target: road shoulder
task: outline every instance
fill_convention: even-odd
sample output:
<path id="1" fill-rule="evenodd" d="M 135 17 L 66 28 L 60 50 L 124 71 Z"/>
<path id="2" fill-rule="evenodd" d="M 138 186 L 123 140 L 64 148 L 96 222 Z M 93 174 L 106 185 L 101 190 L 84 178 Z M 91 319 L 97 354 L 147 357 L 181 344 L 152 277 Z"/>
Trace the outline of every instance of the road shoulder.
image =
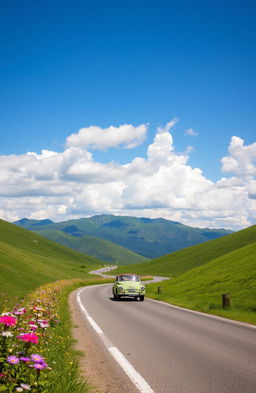
<path id="1" fill-rule="evenodd" d="M 82 315 L 76 300 L 77 291 L 73 291 L 69 297 L 69 307 L 71 315 L 72 325 L 72 335 L 75 340 L 75 349 L 82 353 L 79 360 L 81 377 L 84 377 L 91 387 L 90 393 L 130 393 L 137 392 L 137 389 L 134 390 L 134 386 L 128 379 L 120 368 L 112 358 L 104 346 L 99 341 L 94 333 Z"/>

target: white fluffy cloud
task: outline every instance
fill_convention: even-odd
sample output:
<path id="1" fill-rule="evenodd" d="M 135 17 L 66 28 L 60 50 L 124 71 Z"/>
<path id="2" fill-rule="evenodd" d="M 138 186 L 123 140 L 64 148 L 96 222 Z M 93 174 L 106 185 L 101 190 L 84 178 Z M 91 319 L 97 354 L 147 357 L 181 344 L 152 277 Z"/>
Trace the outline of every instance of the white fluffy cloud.
<path id="1" fill-rule="evenodd" d="M 246 146 L 244 146 L 244 140 L 237 136 L 233 136 L 230 143 L 228 151 L 229 151 L 229 156 L 222 158 L 222 168 L 224 172 L 231 172 L 235 174 L 240 177 L 256 176 L 256 143 Z"/>
<path id="2" fill-rule="evenodd" d="M 147 131 L 147 125 L 143 124 L 139 126 L 135 127 L 133 125 L 125 124 L 118 127 L 114 127 L 112 126 L 105 129 L 95 126 L 80 129 L 78 133 L 74 133 L 67 138 L 66 147 L 82 147 L 87 149 L 91 148 L 99 150 L 105 150 L 114 147 L 122 146 L 127 149 L 133 148 L 141 144 L 145 139 Z"/>
<path id="3" fill-rule="evenodd" d="M 138 157 L 123 165 L 112 162 L 104 164 L 96 161 L 88 148 L 106 149 L 110 147 L 131 147 L 141 143 L 146 134 L 147 127 L 143 125 L 138 127 L 129 126 L 111 127 L 105 130 L 95 127 L 81 130 L 67 139 L 67 148 L 61 153 L 44 150 L 39 154 L 29 152 L 23 155 L 0 156 L 0 217 L 10 221 L 25 217 L 40 219 L 48 218 L 58 221 L 104 213 L 152 217 L 162 217 L 194 226 L 223 227 L 237 229 L 253 224 L 256 220 L 256 188 L 255 173 L 256 143 L 246 146 L 241 138 L 233 137 L 230 143 L 227 156 L 222 159 L 222 171 L 231 175 L 214 182 L 205 177 L 201 169 L 188 166 L 189 150 L 181 155 L 175 151 L 171 129 L 178 120 L 174 119 L 164 127 L 158 128 L 153 142 L 148 146 L 146 157 Z"/>

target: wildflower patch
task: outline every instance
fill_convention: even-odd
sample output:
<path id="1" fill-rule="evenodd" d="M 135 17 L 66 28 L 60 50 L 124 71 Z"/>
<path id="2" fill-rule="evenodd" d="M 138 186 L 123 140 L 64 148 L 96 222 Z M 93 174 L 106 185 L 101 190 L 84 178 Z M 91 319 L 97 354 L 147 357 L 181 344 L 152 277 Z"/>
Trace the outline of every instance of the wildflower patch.
<path id="1" fill-rule="evenodd" d="M 40 288 L 24 300 L 24 304 L 17 304 L 12 311 L 6 310 L 0 315 L 0 392 L 16 392 L 28 391 L 42 393 L 48 392 L 49 376 L 52 369 L 48 364 L 45 358 L 46 348 L 55 327 L 59 322 L 59 317 L 57 313 L 58 307 L 58 294 L 63 286 L 70 285 L 69 280 L 46 285 Z"/>
<path id="2" fill-rule="evenodd" d="M 35 393 L 87 393 L 90 389 L 86 381 L 81 378 L 79 372 L 78 352 L 74 350 L 73 345 L 74 341 L 71 336 L 71 324 L 67 300 L 69 293 L 79 287 L 83 286 L 109 282 L 109 280 L 97 279 L 69 279 L 43 285 L 10 310 L 7 301 L 0 317 L 0 393 L 30 392 Z"/>

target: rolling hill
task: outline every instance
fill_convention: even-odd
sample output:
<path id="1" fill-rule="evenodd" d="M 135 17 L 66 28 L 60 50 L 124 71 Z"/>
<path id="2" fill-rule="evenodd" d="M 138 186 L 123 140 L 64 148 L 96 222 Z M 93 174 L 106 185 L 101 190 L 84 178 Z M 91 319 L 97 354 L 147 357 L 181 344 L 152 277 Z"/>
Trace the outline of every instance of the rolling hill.
<path id="1" fill-rule="evenodd" d="M 118 245 L 108 240 L 102 239 L 92 236 L 73 236 L 63 231 L 59 230 L 42 230 L 40 231 L 36 231 L 38 234 L 56 242 L 67 246 L 78 251 L 84 254 L 92 256 L 103 261 L 107 263 L 121 265 L 123 264 L 126 265 L 134 263 L 138 263 L 147 261 L 149 259 L 133 252 L 128 249 Z"/>
<path id="2" fill-rule="evenodd" d="M 256 225 L 225 237 L 214 240 L 179 251 L 145 263 L 132 266 L 134 273 L 143 274 L 147 274 L 170 275 L 172 279 L 161 283 L 161 293 L 158 293 L 157 286 L 160 284 L 151 284 L 147 286 L 147 295 L 153 298 L 169 302 L 181 306 L 256 324 Z M 231 297 L 231 307 L 223 310 L 221 297 L 223 293 L 229 293 Z M 123 267 L 122 272 L 130 271 L 128 267 Z"/>
<path id="3" fill-rule="evenodd" d="M 35 220 L 23 219 L 14 223 L 32 231 L 58 230 L 77 238 L 85 236 L 91 236 L 107 240 L 126 248 L 140 255 L 151 259 L 200 243 L 226 235 L 232 232 L 222 229 L 193 228 L 176 222 L 163 219 L 162 218 L 156 219 L 116 216 L 110 215 L 99 215 L 94 217 L 78 219 L 55 223 L 49 220 Z"/>
<path id="4" fill-rule="evenodd" d="M 62 245 L 53 242 L 37 234 L 1 220 L 0 222 L 0 292 L 9 296 L 22 296 L 28 292 L 33 290 L 44 283 L 67 278 L 84 278 L 89 276 L 88 271 L 104 263 L 96 259 L 77 252 Z"/>
<path id="5" fill-rule="evenodd" d="M 176 277 L 194 268 L 212 261 L 213 260 L 226 254 L 256 242 L 256 226 L 250 227 L 232 234 L 184 249 L 163 256 L 149 261 L 142 264 L 136 264 L 132 266 L 134 272 L 146 274 L 164 275 L 174 277 Z M 115 271 L 129 271 L 129 267 L 124 267 Z"/>

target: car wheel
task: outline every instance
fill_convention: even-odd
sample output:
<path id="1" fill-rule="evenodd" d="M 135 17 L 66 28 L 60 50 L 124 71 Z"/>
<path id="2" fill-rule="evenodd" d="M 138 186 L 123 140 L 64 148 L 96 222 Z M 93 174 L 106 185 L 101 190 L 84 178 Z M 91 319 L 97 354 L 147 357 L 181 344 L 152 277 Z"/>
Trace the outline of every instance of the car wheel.
<path id="1" fill-rule="evenodd" d="M 115 298 L 118 302 L 120 299 L 120 294 L 119 296 L 117 292 L 116 291 Z"/>
<path id="2" fill-rule="evenodd" d="M 140 301 L 144 301 L 144 295 L 141 295 L 140 297 L 139 295 Z"/>

